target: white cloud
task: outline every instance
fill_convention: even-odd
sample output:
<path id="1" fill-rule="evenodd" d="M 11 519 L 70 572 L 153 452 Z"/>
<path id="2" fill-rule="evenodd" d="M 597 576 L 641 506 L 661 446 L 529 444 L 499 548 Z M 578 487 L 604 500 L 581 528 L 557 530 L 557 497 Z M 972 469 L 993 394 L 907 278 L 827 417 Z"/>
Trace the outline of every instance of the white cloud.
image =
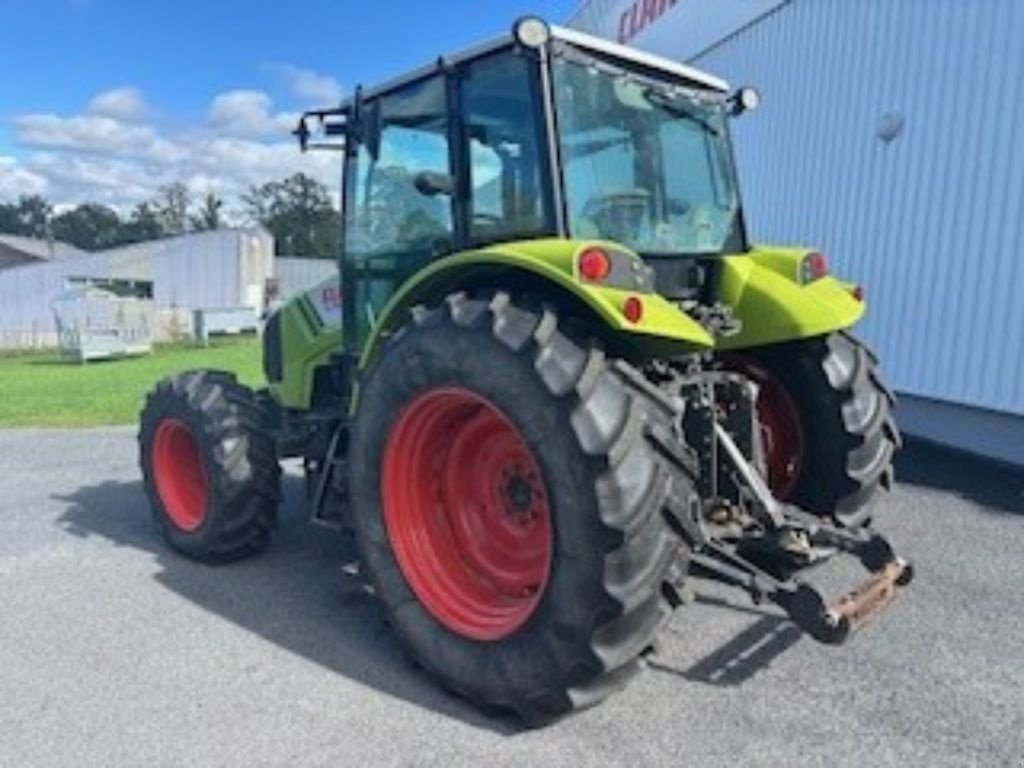
<path id="1" fill-rule="evenodd" d="M 66 117 L 50 114 L 29 114 L 16 117 L 13 121 L 15 139 L 21 146 L 46 151 L 63 150 L 89 154 L 139 158 L 164 162 L 178 162 L 184 159 L 181 150 L 172 142 L 160 136 L 152 126 L 134 125 L 108 117 L 85 115 Z"/>
<path id="2" fill-rule="evenodd" d="M 23 165 L 25 169 L 47 180 L 48 196 L 56 206 L 70 206 L 86 202 L 96 202 L 127 210 L 134 202 L 148 199 L 157 189 L 162 176 L 158 169 L 135 162 L 107 157 L 45 152 L 33 154 Z"/>
<path id="3" fill-rule="evenodd" d="M 89 103 L 88 110 L 89 114 L 130 122 L 140 120 L 144 118 L 148 110 L 140 91 L 132 87 L 121 87 L 98 93 Z"/>
<path id="4" fill-rule="evenodd" d="M 45 194 L 48 187 L 48 180 L 43 176 L 24 168 L 14 157 L 0 156 L 0 200 L 14 200 L 23 195 Z"/>
<path id="5" fill-rule="evenodd" d="M 271 97 L 262 91 L 252 90 L 234 90 L 217 95 L 210 104 L 207 117 L 210 127 L 222 133 L 237 136 L 249 137 L 284 136 L 293 128 L 298 116 L 290 113 L 273 113 Z"/>
<path id="6" fill-rule="evenodd" d="M 337 105 L 341 101 L 343 94 L 343 90 L 340 84 L 333 77 L 289 64 L 271 64 L 267 67 L 278 74 L 285 82 L 292 96 L 303 106 L 314 107 L 329 107 Z"/>
<path id="7" fill-rule="evenodd" d="M 340 157 L 334 153 L 311 153 L 303 155 L 289 135 L 298 115 L 275 111 L 271 98 L 259 90 L 236 90 L 220 94 L 212 100 L 205 124 L 172 131 L 160 125 L 133 122 L 138 112 L 127 110 L 123 119 L 95 113 L 96 97 L 85 114 L 66 116 L 47 113 L 19 115 L 12 120 L 13 138 L 22 151 L 18 157 L 0 157 L 0 200 L 14 199 L 21 194 L 45 194 L 55 206 L 62 207 L 93 200 L 126 211 L 138 203 L 156 195 L 160 187 L 181 180 L 197 196 L 213 190 L 231 203 L 252 186 L 302 172 L 321 180 L 336 197 L 340 172 Z M 101 99 L 100 110 L 113 105 L 114 99 Z"/>
<path id="8" fill-rule="evenodd" d="M 158 139 L 152 127 L 131 125 L 109 117 L 90 115 L 80 115 L 67 118 L 52 114 L 46 113 L 21 115 L 13 119 L 15 138 L 19 144 L 33 148 L 52 149 L 65 149 L 102 154 L 116 154 L 137 151 L 140 146 L 149 146 Z"/>

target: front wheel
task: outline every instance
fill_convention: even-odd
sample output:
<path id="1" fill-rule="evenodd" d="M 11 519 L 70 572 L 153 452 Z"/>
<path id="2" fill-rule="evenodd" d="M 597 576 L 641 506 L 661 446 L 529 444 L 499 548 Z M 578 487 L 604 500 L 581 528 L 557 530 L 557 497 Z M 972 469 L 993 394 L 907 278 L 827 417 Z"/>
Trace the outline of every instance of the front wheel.
<path id="1" fill-rule="evenodd" d="M 362 382 L 350 445 L 350 485 L 354 524 L 365 567 L 392 623 L 416 660 L 449 688 L 480 704 L 516 710 L 527 722 L 538 723 L 596 701 L 622 684 L 638 666 L 638 657 L 649 647 L 672 608 L 674 591 L 686 568 L 686 548 L 664 517 L 671 499 L 695 503 L 693 484 L 673 472 L 646 439 L 645 424 L 670 426 L 672 413 L 596 349 L 584 349 L 559 332 L 554 314 L 527 312 L 500 293 L 488 302 L 454 296 L 439 308 L 421 309 L 391 340 Z"/>
<path id="2" fill-rule="evenodd" d="M 769 484 L 777 497 L 823 515 L 833 515 L 842 523 L 853 528 L 869 522 L 873 503 L 893 482 L 893 456 L 901 445 L 901 437 L 891 414 L 894 398 L 879 376 L 876 358 L 866 346 L 846 331 L 838 331 L 827 336 L 746 350 L 725 356 L 726 367 L 739 371 L 759 385 L 757 408 L 765 449 Z"/>
<path id="3" fill-rule="evenodd" d="M 280 494 L 279 485 L 280 471 L 273 438 L 266 424 L 266 416 L 252 391 L 238 382 L 232 374 L 218 371 L 190 371 L 161 381 L 148 396 L 140 418 L 140 464 L 153 515 L 168 542 L 178 551 L 192 558 L 213 562 L 236 560 L 265 548 L 275 524 Z"/>

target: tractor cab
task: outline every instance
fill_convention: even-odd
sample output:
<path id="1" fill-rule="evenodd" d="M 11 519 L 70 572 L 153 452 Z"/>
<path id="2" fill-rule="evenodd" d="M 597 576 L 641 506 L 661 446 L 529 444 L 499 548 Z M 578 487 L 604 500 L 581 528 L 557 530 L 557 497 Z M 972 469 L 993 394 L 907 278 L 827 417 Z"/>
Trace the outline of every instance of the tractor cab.
<path id="1" fill-rule="evenodd" d="M 296 132 L 304 148 L 321 147 L 316 135 L 338 136 L 344 153 L 342 282 L 355 290 L 347 308 L 347 347 L 358 348 L 389 298 L 406 279 L 438 257 L 494 244 L 547 237 L 615 242 L 642 256 L 653 268 L 659 293 L 681 297 L 700 287 L 702 271 L 682 267 L 719 254 L 743 252 L 747 248 L 727 118 L 755 105 L 757 95 L 750 88 L 731 95 L 725 82 L 689 67 L 529 18 L 516 23 L 513 33 L 373 90 L 361 90 L 338 109 L 307 113 Z"/>

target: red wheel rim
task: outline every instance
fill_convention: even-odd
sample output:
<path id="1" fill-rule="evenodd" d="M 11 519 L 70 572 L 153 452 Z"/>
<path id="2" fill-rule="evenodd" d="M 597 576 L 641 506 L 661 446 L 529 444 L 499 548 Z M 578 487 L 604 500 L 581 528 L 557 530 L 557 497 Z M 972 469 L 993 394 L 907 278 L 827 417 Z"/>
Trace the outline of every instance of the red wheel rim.
<path id="1" fill-rule="evenodd" d="M 153 469 L 157 490 L 165 511 L 175 526 L 185 532 L 192 532 L 199 528 L 205 520 L 208 491 L 208 483 L 199 447 L 190 429 L 182 422 L 176 419 L 165 419 L 158 425 L 153 442 Z"/>
<path id="2" fill-rule="evenodd" d="M 444 388 L 423 393 L 408 405 L 399 416 L 385 447 L 382 478 L 383 517 L 391 545 L 404 578 L 425 608 L 448 629 L 472 640 L 493 641 L 507 637 L 525 624 L 541 600 L 550 575 L 553 545 L 550 507 L 542 474 L 530 448 L 512 422 L 487 399 L 461 388 Z"/>
<path id="3" fill-rule="evenodd" d="M 759 390 L 756 406 L 766 458 L 769 486 L 776 497 L 785 500 L 793 494 L 799 481 L 804 462 L 805 443 L 799 408 L 781 381 L 765 368 L 750 359 L 733 357 L 728 361 L 729 367 L 743 374 L 758 384 Z"/>

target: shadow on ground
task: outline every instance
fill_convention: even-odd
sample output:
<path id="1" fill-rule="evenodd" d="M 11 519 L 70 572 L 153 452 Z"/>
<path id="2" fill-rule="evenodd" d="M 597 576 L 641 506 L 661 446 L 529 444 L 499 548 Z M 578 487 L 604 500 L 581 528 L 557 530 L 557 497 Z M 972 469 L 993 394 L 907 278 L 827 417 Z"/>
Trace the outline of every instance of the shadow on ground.
<path id="1" fill-rule="evenodd" d="M 170 590 L 285 649 L 366 686 L 467 723 L 511 736 L 522 728 L 513 717 L 490 717 L 444 691 L 408 660 L 358 573 L 355 543 L 351 537 L 309 524 L 302 506 L 303 482 L 298 476 L 285 475 L 280 527 L 270 549 L 259 557 L 226 566 L 205 566 L 181 557 L 169 549 L 150 520 L 147 501 L 139 481 L 84 487 L 69 495 L 55 497 L 69 506 L 59 521 L 68 534 L 83 537 L 99 535 L 115 544 L 151 553 L 161 568 L 155 579 Z M 737 593 L 737 603 L 698 592 L 696 604 L 749 614 L 752 622 L 726 643 L 692 664 L 685 658 L 668 663 L 654 654 L 649 660 L 650 668 L 700 683 L 718 686 L 737 686 L 752 678 L 801 639 L 801 631 L 776 611 L 743 606 L 744 595 Z M 899 470 L 902 482 L 956 492 L 992 507 L 1021 514 L 1023 480 L 1002 468 L 915 443 L 901 454 Z"/>
<path id="2" fill-rule="evenodd" d="M 940 447 L 923 441 L 909 439 L 904 449 L 897 455 L 896 468 L 897 483 L 919 486 L 952 493 L 990 509 L 1024 516 L 1024 470 Z"/>
<path id="3" fill-rule="evenodd" d="M 513 717 L 487 717 L 460 699 L 443 691 L 406 657 L 357 571 L 355 543 L 350 536 L 309 524 L 300 505 L 303 494 L 301 478 L 285 476 L 280 528 L 266 554 L 225 566 L 206 566 L 179 556 L 168 548 L 149 517 L 148 504 L 140 482 L 112 483 L 82 488 L 70 495 L 54 497 L 69 505 L 59 522 L 68 534 L 83 537 L 99 535 L 119 546 L 135 548 L 153 554 L 161 569 L 155 578 L 167 589 L 287 650 L 361 684 L 475 726 L 510 735 L 521 729 Z"/>
<path id="4" fill-rule="evenodd" d="M 722 646 L 685 668 L 663 661 L 656 656 L 649 660 L 648 665 L 657 671 L 678 676 L 692 682 L 725 687 L 739 686 L 770 666 L 773 661 L 801 640 L 803 634 L 793 623 L 779 613 L 753 606 L 748 607 L 707 594 L 698 593 L 694 599 L 697 604 L 746 614 L 757 617 L 755 621 Z"/>

